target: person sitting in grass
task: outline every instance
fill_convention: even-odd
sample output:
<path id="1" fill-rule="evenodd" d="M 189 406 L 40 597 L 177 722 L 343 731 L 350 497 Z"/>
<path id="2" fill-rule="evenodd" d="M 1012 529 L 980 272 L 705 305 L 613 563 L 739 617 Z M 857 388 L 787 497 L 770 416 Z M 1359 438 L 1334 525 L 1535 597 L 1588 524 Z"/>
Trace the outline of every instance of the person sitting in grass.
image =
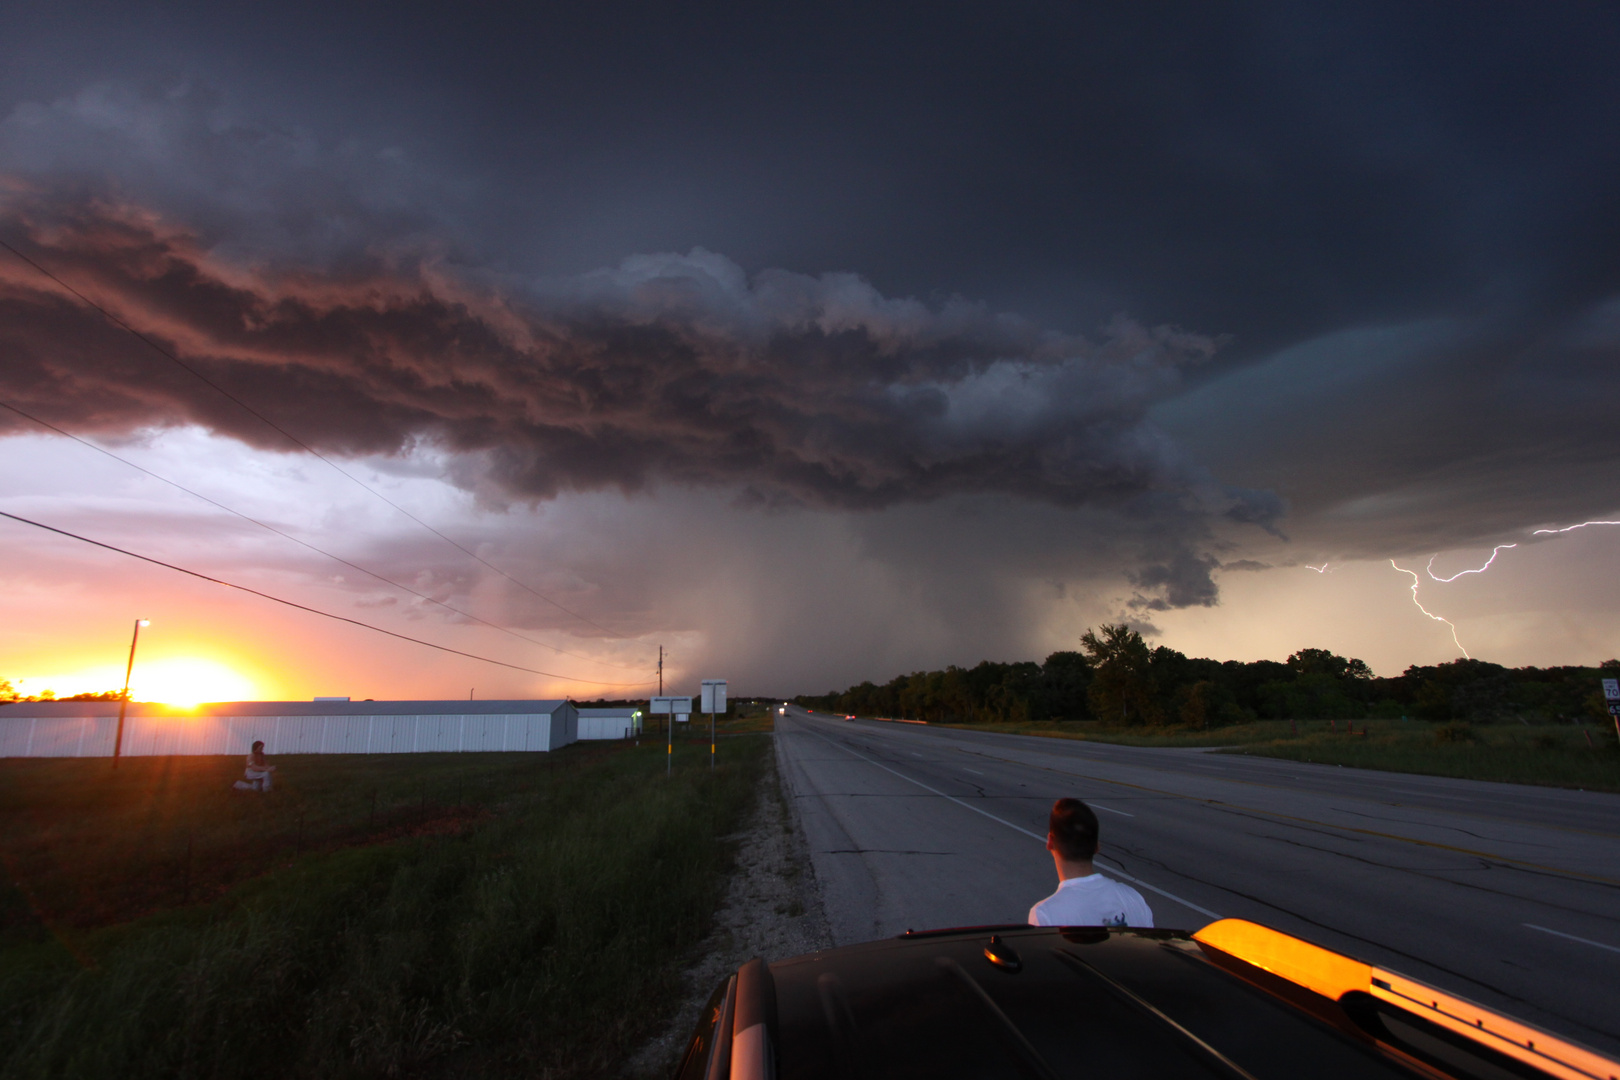
<path id="1" fill-rule="evenodd" d="M 272 786 L 272 775 L 276 767 L 268 762 L 263 741 L 255 741 L 246 759 L 245 780 L 237 781 L 234 786 L 239 790 L 250 790 L 264 792 L 270 791 Z"/>

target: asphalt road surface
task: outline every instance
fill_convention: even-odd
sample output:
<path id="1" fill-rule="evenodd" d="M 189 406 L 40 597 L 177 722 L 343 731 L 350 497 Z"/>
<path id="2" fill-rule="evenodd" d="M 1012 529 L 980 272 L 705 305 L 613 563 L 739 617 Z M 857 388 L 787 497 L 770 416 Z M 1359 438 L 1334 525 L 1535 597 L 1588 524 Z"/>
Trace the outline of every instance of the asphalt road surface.
<path id="1" fill-rule="evenodd" d="M 803 821 L 835 939 L 841 945 L 927 928 L 1024 922 L 1030 905 L 1052 892 L 1057 880 L 1044 841 L 1049 806 L 1057 796 L 1081 796 L 1097 810 L 1102 828 L 1100 868 L 1141 890 L 1161 927 L 1195 929 L 1217 917 L 1249 918 L 1457 993 L 1620 1056 L 1620 795 L 1367 771 L 1179 749 L 1148 749 L 829 717 L 791 707 L 778 721 L 776 744 L 782 775 Z"/>

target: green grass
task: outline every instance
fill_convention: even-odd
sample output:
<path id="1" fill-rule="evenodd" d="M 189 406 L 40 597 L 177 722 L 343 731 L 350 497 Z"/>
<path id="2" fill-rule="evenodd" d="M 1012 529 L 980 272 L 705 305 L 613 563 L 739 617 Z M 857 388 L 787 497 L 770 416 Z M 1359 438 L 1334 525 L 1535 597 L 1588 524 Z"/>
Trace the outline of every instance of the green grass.
<path id="1" fill-rule="evenodd" d="M 718 731 L 730 734 L 760 733 L 773 732 L 776 715 L 775 705 L 751 704 L 739 704 L 734 709 L 733 715 L 718 722 Z"/>
<path id="2" fill-rule="evenodd" d="M 731 713 L 718 715 L 715 724 L 715 735 L 737 735 L 770 733 L 774 731 L 775 711 L 773 707 L 734 702 Z M 710 731 L 708 714 L 693 713 L 690 721 L 676 725 L 675 738 L 677 747 L 684 741 L 703 744 L 706 749 Z M 660 715 L 645 719 L 645 732 L 640 738 L 662 740 L 666 738 L 663 725 L 665 718 Z"/>
<path id="3" fill-rule="evenodd" d="M 1149 747 L 1216 747 L 1231 752 L 1373 769 L 1595 790 L 1620 791 L 1620 742 L 1611 728 L 1597 726 L 1500 724 L 1476 726 L 1393 720 L 1354 721 L 1356 736 L 1349 735 L 1347 722 L 1266 720 L 1207 730 L 1175 727 L 1123 728 L 1090 721 L 1063 721 L 941 725 L 961 728 Z"/>
<path id="4" fill-rule="evenodd" d="M 128 760 L 114 779 L 105 761 L 0 762 L 0 846 L 13 882 L 0 953 L 0 1077 L 588 1076 L 614 1072 L 639 1042 L 657 1029 L 679 993 L 679 969 L 718 907 L 732 853 L 724 838 L 738 829 L 769 759 L 764 738 L 723 739 L 713 774 L 695 745 L 677 745 L 675 778 L 666 780 L 662 745 L 580 744 L 555 754 L 278 757 L 280 789 L 264 796 L 229 792 L 239 759 Z"/>
<path id="5" fill-rule="evenodd" d="M 1232 751 L 1350 767 L 1604 791 L 1620 791 L 1620 746 L 1612 730 L 1565 725 L 1500 724 L 1479 726 L 1374 720 L 1366 723 L 1368 735 L 1346 736 L 1343 722 L 1337 735 L 1320 731 L 1323 722 L 1312 722 L 1310 733 L 1298 737 L 1251 743 Z M 1591 733 L 1593 747 L 1588 747 L 1584 733 Z"/>

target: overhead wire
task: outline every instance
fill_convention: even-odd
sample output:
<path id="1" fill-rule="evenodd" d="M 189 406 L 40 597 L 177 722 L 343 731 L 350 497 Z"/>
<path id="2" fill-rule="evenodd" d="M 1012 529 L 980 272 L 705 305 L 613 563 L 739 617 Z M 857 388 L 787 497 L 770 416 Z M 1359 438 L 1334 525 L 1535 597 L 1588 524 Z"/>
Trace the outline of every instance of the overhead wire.
<path id="1" fill-rule="evenodd" d="M 623 637 L 592 619 L 570 609 L 486 560 L 393 501 L 275 422 L 140 331 L 81 292 L 37 261 L 29 257 L 1 237 L 0 246 L 113 323 L 131 334 L 149 347 L 228 399 L 300 448 L 318 459 L 395 510 L 467 556 L 531 594 L 571 616 L 615 638 Z"/>
<path id="2" fill-rule="evenodd" d="M 5 511 L 0 511 L 2 517 L 127 556 L 208 582 L 243 592 L 295 609 L 373 631 L 391 637 L 447 653 L 523 672 L 575 683 L 616 687 L 642 687 L 651 685 L 651 681 L 639 683 L 622 683 L 578 678 L 531 668 L 441 645 L 356 619 L 319 609 L 152 557 Z"/>
<path id="3" fill-rule="evenodd" d="M 601 660 L 533 638 L 468 612 L 326 550 L 207 496 L 28 412 L 1 399 L 0 406 L 47 429 L 141 472 L 180 491 L 332 560 L 458 615 L 532 644 L 550 649 L 559 654 L 574 657 L 592 663 L 629 670 L 641 670 L 610 661 Z"/>

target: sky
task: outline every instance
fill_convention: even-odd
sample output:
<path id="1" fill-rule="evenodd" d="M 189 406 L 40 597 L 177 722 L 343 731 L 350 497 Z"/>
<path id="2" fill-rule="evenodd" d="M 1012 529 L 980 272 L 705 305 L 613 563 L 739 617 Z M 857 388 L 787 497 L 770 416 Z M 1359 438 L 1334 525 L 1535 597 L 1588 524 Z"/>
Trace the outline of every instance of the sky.
<path id="1" fill-rule="evenodd" d="M 816 692 L 952 664 L 1044 658 L 1108 621 L 1190 654 L 1251 661 L 1324 646 L 1388 674 L 1466 656 L 1512 665 L 1594 664 L 1620 651 L 1620 402 L 1620 15 L 1609 5 L 1201 4 L 586 5 L 112 4 L 20 2 L 0 11 L 0 513 L 0 674 L 29 694 L 119 687 L 135 618 L 147 618 L 131 685 L 136 698 L 642 696 L 655 689 L 660 646 L 669 693 L 726 677 L 737 695 Z"/>

